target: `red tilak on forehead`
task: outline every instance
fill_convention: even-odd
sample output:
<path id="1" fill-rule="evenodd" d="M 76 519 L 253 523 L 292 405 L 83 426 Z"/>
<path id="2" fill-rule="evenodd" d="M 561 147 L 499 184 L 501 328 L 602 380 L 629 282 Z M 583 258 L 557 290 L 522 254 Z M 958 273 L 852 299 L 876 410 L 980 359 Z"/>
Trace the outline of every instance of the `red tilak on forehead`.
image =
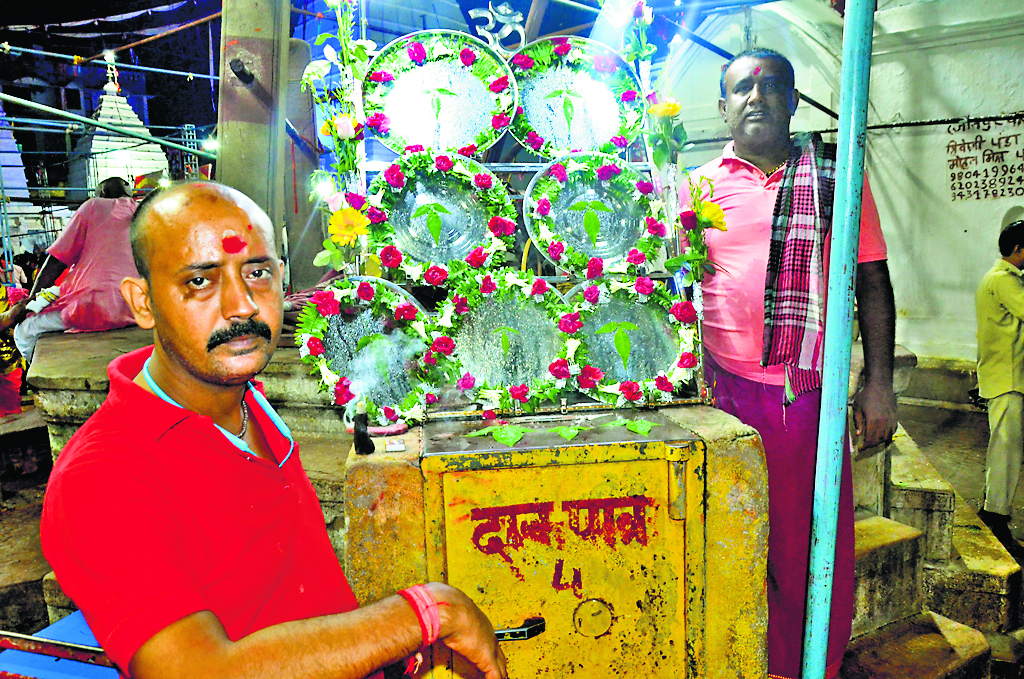
<path id="1" fill-rule="evenodd" d="M 247 243 L 237 236 L 232 235 L 222 239 L 222 246 L 225 252 L 229 254 L 235 254 L 245 249 Z"/>
<path id="2" fill-rule="evenodd" d="M 252 230 L 252 224 L 247 224 L 247 228 L 248 230 Z"/>
<path id="3" fill-rule="evenodd" d="M 754 76 L 759 75 L 761 69 L 758 65 L 754 70 Z"/>

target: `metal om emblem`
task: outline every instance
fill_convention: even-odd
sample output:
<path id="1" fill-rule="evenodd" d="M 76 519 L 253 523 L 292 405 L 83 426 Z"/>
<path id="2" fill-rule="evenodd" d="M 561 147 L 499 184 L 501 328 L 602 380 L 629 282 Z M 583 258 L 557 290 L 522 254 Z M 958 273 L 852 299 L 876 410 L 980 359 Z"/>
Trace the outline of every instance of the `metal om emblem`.
<path id="1" fill-rule="evenodd" d="M 496 7 L 490 1 L 488 9 L 469 9 L 469 16 L 474 19 L 487 19 L 487 24 L 475 26 L 477 34 L 484 38 L 490 47 L 504 56 L 508 56 L 515 50 L 525 46 L 525 31 L 522 22 L 524 17 L 521 12 L 516 11 L 507 3 L 503 3 Z M 501 42 L 514 33 L 518 35 L 518 42 L 513 49 L 505 48 Z M 492 30 L 500 23 L 501 27 L 496 33 Z"/>

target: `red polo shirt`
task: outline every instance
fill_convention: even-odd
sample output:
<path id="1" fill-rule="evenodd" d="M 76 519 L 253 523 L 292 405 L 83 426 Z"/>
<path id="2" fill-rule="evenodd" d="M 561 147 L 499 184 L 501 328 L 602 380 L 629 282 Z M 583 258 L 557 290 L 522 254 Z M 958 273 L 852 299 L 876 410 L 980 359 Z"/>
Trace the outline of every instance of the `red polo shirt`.
<path id="1" fill-rule="evenodd" d="M 227 440 L 208 417 L 171 405 L 132 382 L 153 350 L 149 346 L 116 359 L 109 365 L 110 393 L 102 406 L 69 441 L 57 460 L 46 493 L 41 527 L 43 551 L 62 587 L 83 612 L 95 636 L 114 662 L 125 671 L 135 652 L 158 631 L 189 615 L 207 609 L 216 615 L 233 641 L 275 624 L 353 610 L 358 606 L 328 539 L 319 502 L 299 460 L 298 449 L 276 427 L 251 392 L 245 397 L 249 410 L 269 440 L 277 464 L 243 452 Z"/>

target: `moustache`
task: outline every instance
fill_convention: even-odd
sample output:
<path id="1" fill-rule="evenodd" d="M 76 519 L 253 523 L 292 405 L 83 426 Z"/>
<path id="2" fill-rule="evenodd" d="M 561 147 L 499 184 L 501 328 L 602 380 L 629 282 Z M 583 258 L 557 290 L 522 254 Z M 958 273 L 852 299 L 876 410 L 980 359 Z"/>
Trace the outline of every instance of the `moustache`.
<path id="1" fill-rule="evenodd" d="M 231 326 L 214 331 L 210 336 L 206 348 L 208 352 L 220 345 L 240 337 L 247 336 L 258 336 L 263 338 L 269 342 L 272 341 L 272 330 L 266 323 L 253 319 L 248 320 L 230 325 Z"/>

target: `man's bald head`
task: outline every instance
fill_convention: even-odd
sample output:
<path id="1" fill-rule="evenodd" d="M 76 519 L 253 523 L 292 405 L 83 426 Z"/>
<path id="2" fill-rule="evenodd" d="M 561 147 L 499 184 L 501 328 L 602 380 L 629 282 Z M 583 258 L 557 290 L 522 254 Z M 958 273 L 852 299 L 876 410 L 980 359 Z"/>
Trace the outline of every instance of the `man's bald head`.
<path id="1" fill-rule="evenodd" d="M 268 243 L 272 246 L 275 242 L 271 219 L 251 198 L 234 188 L 208 180 L 176 182 L 168 187 L 154 190 L 140 203 L 131 220 L 129 235 L 134 262 L 140 275 L 148 281 L 150 277 L 149 256 L 147 245 L 149 231 L 156 222 L 163 221 L 154 217 L 166 217 L 189 209 L 197 204 L 210 201 L 225 200 L 235 205 L 247 215 L 253 227 L 263 231 Z"/>

